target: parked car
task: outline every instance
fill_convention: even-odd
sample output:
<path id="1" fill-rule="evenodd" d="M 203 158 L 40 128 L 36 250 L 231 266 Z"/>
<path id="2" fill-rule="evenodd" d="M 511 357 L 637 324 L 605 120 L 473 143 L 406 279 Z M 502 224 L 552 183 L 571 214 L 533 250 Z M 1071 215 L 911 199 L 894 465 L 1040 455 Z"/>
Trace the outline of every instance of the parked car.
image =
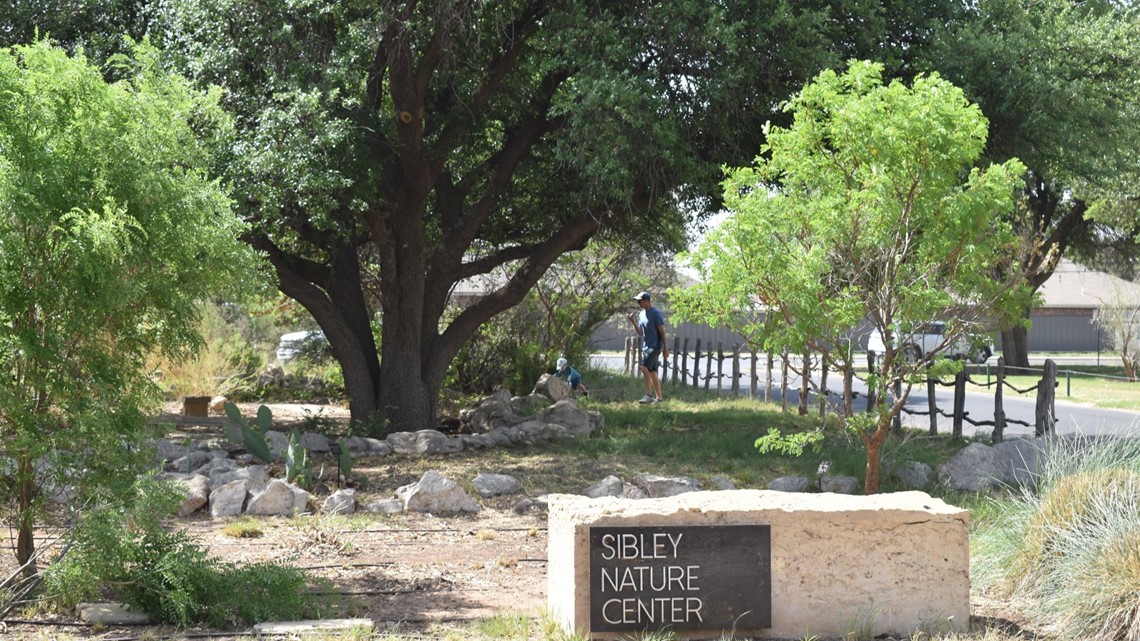
<path id="1" fill-rule="evenodd" d="M 329 348 L 328 341 L 321 330 L 307 330 L 288 333 L 281 336 L 276 350 L 276 357 L 281 362 L 286 362 L 302 355 L 318 355 L 326 353 Z"/>
<path id="2" fill-rule="evenodd" d="M 896 333 L 896 340 L 904 350 L 908 358 L 919 359 L 937 348 L 943 343 L 946 327 L 945 322 L 934 322 L 921 325 L 910 334 L 900 331 Z M 975 363 L 983 363 L 993 355 L 993 345 L 984 339 L 972 340 L 968 337 L 959 337 L 943 350 L 942 354 L 950 358 L 965 359 Z M 882 335 L 877 331 L 873 331 L 868 338 L 867 350 L 880 354 L 885 353 L 885 345 Z"/>

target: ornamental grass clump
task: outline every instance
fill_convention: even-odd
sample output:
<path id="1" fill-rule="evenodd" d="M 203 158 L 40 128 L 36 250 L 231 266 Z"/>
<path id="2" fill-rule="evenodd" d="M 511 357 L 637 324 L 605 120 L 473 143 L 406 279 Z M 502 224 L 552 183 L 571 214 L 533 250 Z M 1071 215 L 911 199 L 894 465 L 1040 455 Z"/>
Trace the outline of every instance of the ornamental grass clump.
<path id="1" fill-rule="evenodd" d="M 975 564 L 971 569 L 975 587 L 983 591 L 994 591 L 1016 604 L 1040 624 L 1050 625 L 1061 639 L 1140 639 L 1140 508 L 1140 445 L 1133 439 L 1106 439 L 1054 443 L 1043 456 L 1037 486 L 999 500 L 1002 516 L 974 535 L 972 555 Z"/>

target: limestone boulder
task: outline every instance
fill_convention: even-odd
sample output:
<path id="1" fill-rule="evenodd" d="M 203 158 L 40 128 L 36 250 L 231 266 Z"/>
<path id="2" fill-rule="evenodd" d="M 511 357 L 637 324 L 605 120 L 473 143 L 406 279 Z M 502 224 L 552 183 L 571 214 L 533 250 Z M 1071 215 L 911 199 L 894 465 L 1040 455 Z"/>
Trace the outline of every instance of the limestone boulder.
<path id="1" fill-rule="evenodd" d="M 951 489 L 965 491 L 978 491 L 990 489 L 1000 482 L 1001 468 L 993 447 L 977 442 L 968 444 L 946 463 L 938 467 L 938 480 Z"/>
<path id="2" fill-rule="evenodd" d="M 1030 487 L 1036 484 L 1039 468 L 1047 452 L 1048 446 L 1048 440 L 1044 438 L 1014 438 L 992 445 L 998 469 L 997 477 L 1001 482 L 1012 485 Z"/>
<path id="3" fill-rule="evenodd" d="M 541 395 L 555 402 L 562 401 L 570 398 L 570 390 L 567 382 L 551 374 L 543 374 L 536 383 L 532 392 L 533 395 Z"/>
<path id="4" fill-rule="evenodd" d="M 209 507 L 210 515 L 215 518 L 222 517 L 239 516 L 243 511 L 248 492 L 250 482 L 246 480 L 236 480 L 219 487 L 214 488 L 209 494 Z"/>
<path id="5" fill-rule="evenodd" d="M 696 480 L 686 477 L 664 477 L 646 473 L 637 474 L 631 481 L 631 484 L 640 489 L 650 498 L 662 498 L 700 490 Z"/>
<path id="6" fill-rule="evenodd" d="M 785 476 L 774 479 L 768 484 L 766 489 L 784 492 L 807 492 L 809 485 L 809 479 L 802 476 Z"/>
<path id="7" fill-rule="evenodd" d="M 480 496 L 484 498 L 489 498 L 499 496 L 517 494 L 522 491 L 521 484 L 518 479 L 512 476 L 504 474 L 486 473 L 480 473 L 473 479 L 472 484 Z"/>
<path id="8" fill-rule="evenodd" d="M 310 432 L 307 432 L 300 435 L 299 442 L 301 446 L 314 453 L 330 453 L 329 439 L 322 434 Z"/>
<path id="9" fill-rule="evenodd" d="M 820 480 L 820 487 L 822 492 L 841 494 L 855 494 L 859 487 L 859 480 L 852 476 L 836 475 L 838 476 L 823 476 Z"/>
<path id="10" fill-rule="evenodd" d="M 934 470 L 928 465 L 924 463 L 915 461 L 910 461 L 900 466 L 894 470 L 894 474 L 897 475 L 902 485 L 908 489 L 919 490 L 925 490 L 932 484 L 934 477 Z"/>
<path id="11" fill-rule="evenodd" d="M 732 479 L 724 475 L 715 475 L 709 480 L 712 486 L 721 491 L 729 491 L 738 489 Z"/>
<path id="12" fill-rule="evenodd" d="M 355 513 L 355 490 L 350 488 L 345 488 L 335 492 L 325 499 L 322 508 L 322 513 L 329 514 L 350 515 Z"/>
<path id="13" fill-rule="evenodd" d="M 518 417 L 528 417 L 539 413 L 551 404 L 551 397 L 537 393 L 533 393 L 527 396 L 513 397 L 510 404 L 512 410 Z"/>
<path id="14" fill-rule="evenodd" d="M 192 475 L 173 475 L 169 477 L 184 489 L 186 497 L 179 506 L 177 514 L 182 517 L 188 516 L 207 505 L 210 492 L 209 478 L 199 474 Z"/>
<path id="15" fill-rule="evenodd" d="M 563 426 L 572 436 L 587 436 L 592 433 L 595 424 L 592 420 L 589 412 L 579 407 L 575 401 L 569 399 L 556 402 L 534 418 L 545 423 L 551 423 Z"/>
<path id="16" fill-rule="evenodd" d="M 450 453 L 461 451 L 463 447 L 463 441 L 458 438 L 452 439 L 438 430 L 427 429 L 414 432 L 398 432 L 388 435 L 387 441 L 393 452 L 399 454 L 424 455 Z"/>
<path id="17" fill-rule="evenodd" d="M 397 495 L 404 503 L 404 509 L 408 511 L 425 512 L 436 514 L 472 513 L 480 511 L 481 507 L 459 484 L 435 471 L 427 471 L 417 483 L 402 487 L 397 490 Z"/>
<path id="18" fill-rule="evenodd" d="M 618 477 L 613 475 L 609 475 L 583 492 L 584 495 L 591 498 L 610 497 L 622 496 L 626 484 Z"/>
<path id="19" fill-rule="evenodd" d="M 496 428 L 514 424 L 520 421 L 511 406 L 511 398 L 507 390 L 500 390 L 495 393 L 482 399 L 475 407 L 462 410 L 460 414 L 460 420 L 471 432 L 478 433 L 489 432 Z"/>
<path id="20" fill-rule="evenodd" d="M 262 516 L 292 516 L 295 508 L 296 500 L 292 489 L 288 483 L 280 479 L 271 480 L 264 490 L 253 495 L 250 499 L 246 510 L 246 514 Z"/>
<path id="21" fill-rule="evenodd" d="M 366 512 L 384 514 L 396 514 L 404 511 L 404 503 L 399 499 L 385 499 L 368 504 L 363 507 Z"/>
<path id="22" fill-rule="evenodd" d="M 252 465 L 245 467 L 239 467 L 229 470 L 220 469 L 209 474 L 211 488 L 217 488 L 237 480 L 249 480 L 249 492 L 257 493 L 263 491 L 270 481 L 268 467 L 261 465 Z"/>

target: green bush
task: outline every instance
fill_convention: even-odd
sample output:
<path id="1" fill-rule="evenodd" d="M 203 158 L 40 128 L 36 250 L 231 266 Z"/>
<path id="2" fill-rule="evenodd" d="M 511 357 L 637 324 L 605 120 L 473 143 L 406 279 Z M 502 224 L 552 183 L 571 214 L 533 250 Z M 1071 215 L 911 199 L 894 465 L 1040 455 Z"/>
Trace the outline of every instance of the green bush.
<path id="1" fill-rule="evenodd" d="M 1061 639 L 1115 639 L 1136 638 L 1140 630 L 1140 610 L 1135 599 L 1140 580 L 1140 447 L 1133 439 L 1104 439 L 1076 444 L 1054 443 L 1042 464 L 1037 486 L 998 500 L 1000 515 L 974 535 L 971 574 L 976 586 L 1023 605 L 1025 613 L 1042 625 L 1051 625 Z"/>
<path id="2" fill-rule="evenodd" d="M 309 577 L 300 569 L 265 563 L 241 567 L 209 559 L 206 550 L 195 544 L 184 530 L 168 531 L 161 520 L 172 513 L 182 499 L 181 489 L 168 482 L 148 478 L 139 480 L 126 496 L 108 499 L 82 516 L 73 532 L 74 542 L 67 556 L 47 568 L 44 578 L 45 592 L 63 609 L 106 592 L 159 621 L 182 626 L 201 623 L 217 626 L 240 625 L 275 619 L 296 619 L 319 615 L 329 603 L 308 592 Z"/>

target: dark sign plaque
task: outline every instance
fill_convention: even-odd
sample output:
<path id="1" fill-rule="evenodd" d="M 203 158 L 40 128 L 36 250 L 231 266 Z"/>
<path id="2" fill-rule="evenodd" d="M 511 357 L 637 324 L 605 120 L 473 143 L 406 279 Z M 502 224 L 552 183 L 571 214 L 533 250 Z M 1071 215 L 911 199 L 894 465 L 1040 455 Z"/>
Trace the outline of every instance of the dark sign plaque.
<path id="1" fill-rule="evenodd" d="M 770 525 L 708 525 L 669 527 L 591 527 L 589 533 L 591 630 L 596 631 L 698 630 L 757 629 L 771 627 L 771 604 Z"/>

